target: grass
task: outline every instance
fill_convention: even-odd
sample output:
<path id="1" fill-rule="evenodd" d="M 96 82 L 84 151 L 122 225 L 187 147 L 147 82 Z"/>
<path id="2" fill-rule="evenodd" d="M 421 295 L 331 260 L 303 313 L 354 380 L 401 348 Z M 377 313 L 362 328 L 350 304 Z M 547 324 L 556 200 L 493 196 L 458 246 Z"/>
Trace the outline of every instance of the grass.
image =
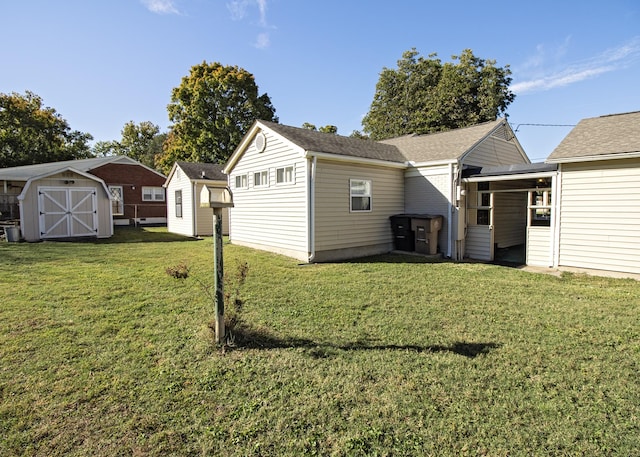
<path id="1" fill-rule="evenodd" d="M 166 268 L 185 261 L 196 278 L 206 282 L 212 275 L 212 240 L 193 240 L 169 234 L 163 229 L 118 229 L 115 238 L 102 242 L 64 243 L 0 243 L 0 455 L 68 456 L 158 455 L 283 456 L 545 455 L 640 456 L 640 282 L 566 274 L 559 278 L 491 265 L 427 262 L 415 256 L 387 255 L 350 262 L 302 266 L 288 258 L 224 244 L 225 268 L 232 283 L 234 268 L 246 261 L 250 268 L 241 292 L 247 324 L 236 347 L 223 352 L 213 344 L 211 331 L 212 305 L 194 278 L 179 281 L 166 274 Z"/>

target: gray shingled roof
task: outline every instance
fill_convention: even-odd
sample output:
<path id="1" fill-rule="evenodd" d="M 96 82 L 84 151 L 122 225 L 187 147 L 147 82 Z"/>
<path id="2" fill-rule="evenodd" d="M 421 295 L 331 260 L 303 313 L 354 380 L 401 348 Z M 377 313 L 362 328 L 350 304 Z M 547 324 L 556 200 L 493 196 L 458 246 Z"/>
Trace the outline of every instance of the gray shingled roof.
<path id="1" fill-rule="evenodd" d="M 591 158 L 596 159 L 600 156 L 621 155 L 640 152 L 640 111 L 627 113 L 616 114 L 584 119 L 577 124 L 547 158 L 546 162 L 569 162 Z"/>
<path id="2" fill-rule="evenodd" d="M 419 135 L 410 135 L 384 140 L 379 143 L 396 146 L 406 159 L 416 163 L 445 160 L 453 160 L 458 159 L 492 131 L 505 122 L 502 118 L 498 120 L 484 123 L 469 127 L 431 134 Z"/>
<path id="3" fill-rule="evenodd" d="M 293 127 L 266 121 L 259 122 L 281 135 L 287 138 L 297 145 L 308 151 L 320 153 L 326 153 L 370 159 L 375 159 L 399 163 L 403 163 L 407 160 L 395 146 L 373 141 L 347 137 L 329 133 L 325 133 L 302 128 Z"/>
<path id="4" fill-rule="evenodd" d="M 0 180 L 5 180 L 26 181 L 33 177 L 49 174 L 65 168 L 72 168 L 78 171 L 84 172 L 88 172 L 103 165 L 110 163 L 115 163 L 124 160 L 128 163 L 135 163 L 135 161 L 124 156 L 111 156 L 107 157 L 100 157 L 85 159 L 64 161 L 14 167 L 0 169 Z"/>
<path id="5" fill-rule="evenodd" d="M 210 180 L 227 181 L 227 175 L 222 172 L 224 166 L 219 164 L 205 163 L 198 163 L 179 161 L 177 163 L 190 180 Z"/>

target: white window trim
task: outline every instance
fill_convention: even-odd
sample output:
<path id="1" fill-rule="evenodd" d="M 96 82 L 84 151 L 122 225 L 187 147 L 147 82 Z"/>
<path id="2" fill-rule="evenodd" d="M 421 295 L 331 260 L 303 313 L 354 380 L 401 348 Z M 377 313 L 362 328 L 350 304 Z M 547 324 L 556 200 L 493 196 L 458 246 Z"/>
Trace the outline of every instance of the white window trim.
<path id="1" fill-rule="evenodd" d="M 108 186 L 111 196 L 110 196 L 112 207 L 113 215 L 115 216 L 124 215 L 124 190 L 123 186 L 110 185 Z M 112 191 L 116 189 L 119 189 L 119 193 L 120 197 L 118 200 Z"/>
<path id="2" fill-rule="evenodd" d="M 269 185 L 269 171 L 267 170 L 260 170 L 262 171 L 254 172 L 254 187 L 268 187 Z M 256 176 L 257 174 L 260 178 L 260 183 L 256 185 Z"/>
<path id="3" fill-rule="evenodd" d="M 372 180 L 364 179 L 354 179 L 349 179 L 349 202 L 350 212 L 358 213 L 369 212 L 373 211 Z M 369 209 L 353 209 L 353 197 L 369 197 Z M 353 194 L 353 184 L 359 182 L 363 182 L 368 184 L 364 187 L 368 187 L 368 193 L 364 194 Z"/>
<path id="4" fill-rule="evenodd" d="M 183 196 L 182 189 L 178 189 L 174 191 L 174 209 L 175 217 L 178 218 L 182 219 L 184 216 L 184 209 Z M 178 195 L 180 195 L 180 201 L 178 204 Z M 178 216 L 178 206 L 180 209 L 180 213 Z"/>
<path id="5" fill-rule="evenodd" d="M 276 168 L 276 185 L 291 185 L 295 184 L 295 165 L 288 165 L 290 166 L 280 167 Z M 281 181 L 278 179 L 279 171 L 282 170 L 283 180 Z M 290 174 L 286 172 L 290 169 Z M 290 177 L 290 179 L 286 178 Z"/>
<path id="6" fill-rule="evenodd" d="M 163 187 L 155 186 L 142 186 L 142 201 L 159 202 L 165 202 L 165 190 Z M 145 198 L 145 191 L 151 190 L 151 198 Z"/>
<path id="7" fill-rule="evenodd" d="M 237 189 L 247 189 L 248 187 L 248 174 L 244 173 L 246 174 L 240 174 L 235 176 L 234 182 L 236 190 Z M 238 185 L 238 180 L 241 180 L 240 185 Z"/>

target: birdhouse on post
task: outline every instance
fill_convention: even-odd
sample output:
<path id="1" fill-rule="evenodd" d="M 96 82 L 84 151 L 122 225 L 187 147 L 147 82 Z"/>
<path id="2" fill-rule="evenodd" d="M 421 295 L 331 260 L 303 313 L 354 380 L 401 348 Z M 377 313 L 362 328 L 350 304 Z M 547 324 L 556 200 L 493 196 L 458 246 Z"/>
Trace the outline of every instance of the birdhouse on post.
<path id="1" fill-rule="evenodd" d="M 210 186 L 203 186 L 200 196 L 200 206 L 213 208 L 213 219 L 214 233 L 213 238 L 214 260 L 215 311 L 215 331 L 216 343 L 221 344 L 225 342 L 224 307 L 224 289 L 223 280 L 224 276 L 223 267 L 222 236 L 222 212 L 223 208 L 233 207 L 233 200 L 231 190 L 226 186 Z"/>

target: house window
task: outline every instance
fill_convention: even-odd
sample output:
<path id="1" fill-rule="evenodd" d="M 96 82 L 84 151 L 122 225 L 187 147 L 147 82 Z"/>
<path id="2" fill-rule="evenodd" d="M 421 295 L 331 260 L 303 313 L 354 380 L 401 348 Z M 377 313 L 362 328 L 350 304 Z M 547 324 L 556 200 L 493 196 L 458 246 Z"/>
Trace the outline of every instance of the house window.
<path id="1" fill-rule="evenodd" d="M 162 187 L 148 187 L 142 186 L 142 201 L 165 201 L 165 189 Z"/>
<path id="2" fill-rule="evenodd" d="M 530 215 L 530 225 L 535 226 L 550 226 L 551 214 L 551 189 L 541 189 L 531 192 L 530 193 L 530 203 L 529 207 Z"/>
<path id="3" fill-rule="evenodd" d="M 370 180 L 350 179 L 350 211 L 354 212 L 359 211 L 372 211 L 372 191 L 371 193 L 372 186 Z"/>
<path id="4" fill-rule="evenodd" d="M 247 176 L 248 175 L 245 174 L 241 175 L 237 175 L 235 178 L 235 188 L 247 188 L 248 186 L 248 181 Z"/>
<path id="5" fill-rule="evenodd" d="M 491 194 L 489 191 L 489 182 L 479 182 L 478 185 L 477 210 L 477 225 L 490 225 L 491 196 Z"/>
<path id="6" fill-rule="evenodd" d="M 182 195 L 182 190 L 176 190 L 175 193 L 175 214 L 177 218 L 182 218 L 183 216 Z"/>
<path id="7" fill-rule="evenodd" d="M 294 183 L 294 166 L 287 166 L 289 167 L 276 168 L 276 183 L 279 184 L 290 183 Z"/>
<path id="8" fill-rule="evenodd" d="M 124 215 L 124 209 L 123 186 L 109 186 L 109 190 L 111 195 L 112 213 L 114 215 Z"/>
<path id="9" fill-rule="evenodd" d="M 254 186 L 257 187 L 263 187 L 268 186 L 268 171 L 264 170 L 266 171 L 262 171 L 254 173 Z"/>

